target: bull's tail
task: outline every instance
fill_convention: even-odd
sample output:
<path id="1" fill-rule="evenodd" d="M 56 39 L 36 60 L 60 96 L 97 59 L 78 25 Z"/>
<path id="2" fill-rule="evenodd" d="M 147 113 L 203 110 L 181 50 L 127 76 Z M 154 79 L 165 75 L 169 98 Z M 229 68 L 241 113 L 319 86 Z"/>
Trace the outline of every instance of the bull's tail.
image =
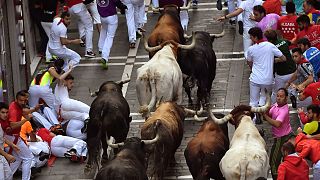
<path id="1" fill-rule="evenodd" d="M 246 180 L 246 175 L 248 164 L 249 163 L 247 159 L 248 158 L 244 158 L 242 159 L 241 159 L 239 163 L 240 169 L 240 180 Z"/>
<path id="2" fill-rule="evenodd" d="M 145 105 L 141 106 L 139 110 L 139 113 L 141 113 L 143 117 L 148 117 L 150 112 L 153 107 L 155 107 L 156 103 L 156 94 L 155 79 L 151 79 L 149 82 L 151 89 L 151 99 L 148 105 L 147 106 Z"/>

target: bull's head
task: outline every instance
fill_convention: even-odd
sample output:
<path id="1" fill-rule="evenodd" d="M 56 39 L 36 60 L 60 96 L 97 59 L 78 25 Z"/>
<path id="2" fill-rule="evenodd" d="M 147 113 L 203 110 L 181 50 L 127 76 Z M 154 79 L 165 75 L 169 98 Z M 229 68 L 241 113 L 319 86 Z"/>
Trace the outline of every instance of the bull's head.
<path id="1" fill-rule="evenodd" d="M 157 51 L 161 49 L 166 45 L 168 44 L 172 44 L 174 46 L 178 48 L 185 49 L 193 49 L 195 46 L 196 42 L 195 38 L 194 33 L 192 33 L 193 35 L 192 43 L 189 45 L 183 45 L 173 41 L 166 41 L 157 46 L 151 47 L 150 48 L 146 39 L 144 39 L 144 45 L 145 49 L 149 52 L 153 52 Z"/>
<path id="2" fill-rule="evenodd" d="M 216 118 L 210 109 L 208 112 L 210 116 L 216 123 L 221 124 L 222 124 L 230 120 L 231 123 L 237 127 L 239 124 L 243 115 L 246 115 L 251 116 L 253 112 L 254 113 L 259 113 L 266 112 L 269 108 L 271 104 L 271 99 L 269 94 L 267 97 L 267 101 L 265 105 L 261 107 L 253 107 L 245 105 L 240 105 L 234 108 L 229 114 L 222 118 Z"/>
<path id="3" fill-rule="evenodd" d="M 92 92 L 90 88 L 89 89 L 90 96 L 93 97 L 97 96 L 99 93 L 99 92 L 111 90 L 112 91 L 117 91 L 121 92 L 121 91 L 123 84 L 130 82 L 130 79 L 129 78 L 127 79 L 115 82 L 111 81 L 107 81 L 103 83 L 100 87 L 100 88 L 93 92 Z"/>
<path id="4" fill-rule="evenodd" d="M 158 128 L 160 124 L 160 122 L 161 121 L 157 120 L 154 127 L 155 129 L 156 134 L 155 138 L 154 138 L 150 140 L 141 140 L 142 143 L 146 145 L 150 145 L 155 143 L 159 140 L 160 136 L 158 132 Z M 106 138 L 106 140 L 109 147 L 110 146 L 112 148 L 120 148 L 124 146 L 125 146 L 126 143 L 124 142 L 113 144 L 115 143 L 111 142 L 112 141 L 108 139 L 108 135 L 106 135 L 107 140 Z"/>

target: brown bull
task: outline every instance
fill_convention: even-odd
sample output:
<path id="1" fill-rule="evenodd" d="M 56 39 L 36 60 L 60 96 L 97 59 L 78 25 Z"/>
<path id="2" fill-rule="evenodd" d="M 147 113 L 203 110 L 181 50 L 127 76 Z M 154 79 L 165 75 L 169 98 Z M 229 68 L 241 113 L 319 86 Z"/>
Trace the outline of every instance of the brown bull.
<path id="1" fill-rule="evenodd" d="M 180 9 L 178 6 L 174 5 L 168 5 L 164 7 L 164 9 L 161 15 L 158 19 L 158 21 L 150 35 L 148 39 L 148 45 L 152 47 L 157 46 L 163 43 L 164 42 L 171 40 L 177 43 L 181 44 L 185 44 L 184 32 L 180 22 Z M 156 52 L 149 52 L 149 56 L 151 59 Z"/>
<path id="2" fill-rule="evenodd" d="M 194 180 L 208 180 L 212 178 L 216 180 L 222 180 L 224 179 L 219 167 L 219 163 L 222 158 L 225 154 L 229 147 L 228 129 L 227 122 L 220 125 L 216 123 L 209 117 L 203 124 L 195 137 L 188 143 L 187 147 L 184 152 L 184 155 L 186 159 L 187 164 L 192 175 Z M 218 116 L 223 117 L 220 113 Z"/>
<path id="3" fill-rule="evenodd" d="M 180 145 L 183 137 L 183 122 L 186 114 L 183 108 L 179 106 L 173 102 L 165 102 L 160 104 L 160 105 L 156 110 L 146 121 L 143 125 L 141 129 L 141 139 L 153 139 L 156 135 L 156 131 L 158 132 L 159 138 L 157 142 L 153 145 L 149 146 L 146 150 L 147 154 L 147 158 L 151 160 L 151 170 L 152 176 L 156 179 L 163 179 L 165 170 L 169 164 L 169 160 L 173 160 L 175 152 Z M 154 129 L 156 122 L 158 122 L 157 130 Z"/>

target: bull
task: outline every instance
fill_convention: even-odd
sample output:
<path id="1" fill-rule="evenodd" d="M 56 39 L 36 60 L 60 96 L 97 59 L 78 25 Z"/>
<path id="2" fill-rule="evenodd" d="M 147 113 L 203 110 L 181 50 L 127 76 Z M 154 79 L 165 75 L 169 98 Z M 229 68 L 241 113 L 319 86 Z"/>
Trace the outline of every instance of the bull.
<path id="1" fill-rule="evenodd" d="M 162 102 L 158 107 L 154 113 L 144 123 L 141 128 L 141 139 L 151 139 L 155 136 L 157 131 L 159 136 L 159 140 L 153 145 L 146 148 L 147 158 L 150 162 L 151 168 L 150 168 L 152 175 L 155 179 L 163 179 L 164 175 L 164 172 L 169 165 L 169 161 L 174 159 L 174 155 L 177 149 L 180 145 L 183 137 L 183 122 L 185 117 L 188 113 L 187 109 L 181 107 L 173 102 Z M 154 130 L 154 126 L 155 122 L 158 122 L 158 130 L 156 131 Z"/>
<path id="2" fill-rule="evenodd" d="M 120 152 L 100 170 L 96 176 L 96 180 L 102 180 L 106 179 L 111 180 L 127 179 L 134 180 L 148 180 L 145 164 L 145 155 L 144 146 L 155 143 L 158 140 L 159 136 L 157 136 L 151 140 L 141 140 L 140 138 L 134 137 L 126 139 L 125 141 L 120 143 L 114 144 L 107 140 L 108 146 L 115 148 L 120 148 Z"/>
<path id="3" fill-rule="evenodd" d="M 87 143 L 89 155 L 88 161 L 84 170 L 86 174 L 90 174 L 92 170 L 93 165 L 97 165 L 98 167 L 101 147 L 101 145 L 103 149 L 102 164 L 108 160 L 107 150 L 108 146 L 106 140 L 106 134 L 114 137 L 116 142 L 122 142 L 126 139 L 129 129 L 129 125 L 132 119 L 129 115 L 130 115 L 130 111 L 128 103 L 122 94 L 122 88 L 123 84 L 129 82 L 129 79 L 124 81 L 117 82 L 109 81 L 105 82 L 100 86 L 99 90 L 90 94 L 93 96 L 97 96 L 93 102 L 92 102 L 89 114 L 90 118 L 88 122 L 87 129 Z"/>
<path id="4" fill-rule="evenodd" d="M 139 112 L 146 118 L 150 115 L 150 111 L 154 109 L 156 102 L 160 100 L 161 98 L 165 101 L 176 101 L 179 105 L 182 101 L 182 88 L 183 82 L 182 77 L 182 73 L 176 60 L 177 55 L 177 51 L 179 48 L 186 49 L 192 49 L 196 43 L 192 43 L 189 45 L 183 45 L 170 41 L 165 42 L 160 45 L 153 47 L 149 47 L 145 40 L 145 48 L 149 51 L 155 51 L 159 50 L 148 62 L 141 67 L 137 69 L 136 90 L 138 99 L 140 106 Z"/>
<path id="5" fill-rule="evenodd" d="M 195 84 L 196 80 L 198 88 L 197 93 L 197 106 L 201 102 L 206 106 L 209 102 L 210 94 L 212 83 L 215 78 L 216 72 L 216 66 L 217 60 L 212 44 L 215 38 L 223 37 L 225 32 L 223 29 L 223 32 L 219 34 L 210 34 L 206 32 L 200 31 L 195 32 L 194 37 L 195 41 L 195 45 L 193 49 L 188 50 L 182 49 L 181 52 L 181 58 L 177 60 L 183 74 L 188 76 L 184 79 L 184 87 L 189 99 L 189 104 L 193 104 L 191 97 L 191 89 Z M 190 39 L 187 44 L 191 43 Z"/>
<path id="6" fill-rule="evenodd" d="M 230 144 L 230 148 L 225 155 L 221 160 L 219 165 L 222 173 L 227 180 L 243 179 L 254 180 L 260 177 L 264 177 L 267 178 L 268 172 L 268 165 L 269 159 L 266 148 L 266 144 L 264 140 L 261 136 L 258 130 L 255 126 L 252 120 L 253 114 L 255 112 L 265 112 L 269 109 L 270 105 L 270 96 L 269 96 L 265 105 L 261 107 L 253 107 L 245 105 L 240 105 L 234 108 L 230 113 L 230 114 L 220 119 L 216 118 L 211 112 L 210 115 L 213 120 L 219 124 L 224 123 L 228 121 L 235 126 L 236 129 Z"/>
<path id="7" fill-rule="evenodd" d="M 177 43 L 181 44 L 185 44 L 184 32 L 180 22 L 180 8 L 176 5 L 168 5 L 163 8 L 163 11 L 158 19 L 157 23 L 152 31 L 149 36 L 148 41 L 148 45 L 152 47 L 158 46 L 159 45 L 167 41 L 171 40 Z M 153 51 L 149 52 L 149 57 L 151 58 L 155 55 L 156 51 Z"/>
<path id="8" fill-rule="evenodd" d="M 228 127 L 226 123 L 220 125 L 216 123 L 209 117 L 205 121 L 196 135 L 188 144 L 184 152 L 184 155 L 191 174 L 195 180 L 208 180 L 212 178 L 216 180 L 222 180 L 224 179 L 219 167 L 220 161 L 226 152 L 229 148 Z M 219 116 L 224 117 L 220 114 Z"/>

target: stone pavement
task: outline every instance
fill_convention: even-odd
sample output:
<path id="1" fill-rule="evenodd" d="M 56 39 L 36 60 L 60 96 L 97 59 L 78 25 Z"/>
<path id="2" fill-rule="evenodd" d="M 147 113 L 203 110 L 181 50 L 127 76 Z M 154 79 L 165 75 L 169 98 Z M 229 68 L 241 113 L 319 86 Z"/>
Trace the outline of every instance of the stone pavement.
<path id="1" fill-rule="evenodd" d="M 113 46 L 111 51 L 109 69 L 105 70 L 101 69 L 99 62 L 100 58 L 82 59 L 80 66 L 74 69 L 73 74 L 75 78 L 75 86 L 71 93 L 71 97 L 82 101 L 90 105 L 93 100 L 89 95 L 88 88 L 95 89 L 99 87 L 101 83 L 107 80 L 116 80 L 125 79 L 128 75 L 131 79 L 130 83 L 124 87 L 124 95 L 129 103 L 133 119 L 128 137 L 136 136 L 140 137 L 140 127 L 144 121 L 137 111 L 139 105 L 136 96 L 135 84 L 136 74 L 136 70 L 148 60 L 148 56 L 141 42 L 138 48 L 129 50 L 126 22 L 124 15 L 119 15 L 119 23 Z M 235 27 L 227 23 L 223 26 L 227 34 L 223 37 L 215 40 L 213 46 L 218 58 L 216 76 L 212 88 L 210 101 L 214 108 L 214 112 L 227 113 L 236 105 L 240 104 L 248 104 L 249 96 L 248 79 L 250 71 L 245 62 L 243 57 L 242 46 L 242 37 L 238 35 Z M 207 31 L 211 33 L 218 33 L 222 31 L 222 25 L 211 18 L 218 17 L 224 13 L 226 8 L 222 11 L 217 11 L 214 3 L 205 0 L 200 2 L 197 10 L 192 10 L 189 12 L 190 20 L 188 35 L 193 31 Z M 47 167 L 43 168 L 41 173 L 37 175 L 35 179 L 43 180 L 86 179 L 90 179 L 93 177 L 87 177 L 83 174 L 84 164 L 74 164 L 63 158 L 58 158 L 53 167 Z M 184 124 L 185 131 L 183 140 L 181 145 L 177 151 L 175 157 L 177 163 L 175 167 L 170 167 L 166 173 L 166 179 L 192 179 L 184 158 L 183 152 L 190 139 L 195 135 L 202 123 L 190 120 L 186 120 Z M 147 35 L 151 31 L 155 24 L 159 14 L 148 13 L 148 21 L 145 26 Z M 269 150 L 273 142 L 270 130 L 271 126 L 265 123 L 257 127 L 267 130 L 265 137 Z M 74 38 L 78 36 L 76 25 L 73 22 L 68 32 L 69 37 Z M 83 56 L 84 54 L 84 49 L 74 45 L 69 48 L 74 49 Z M 296 127 L 297 117 L 293 110 L 291 116 L 292 124 Z M 95 30 L 94 41 L 95 52 L 97 52 L 98 33 Z M 229 125 L 229 132 L 231 138 L 234 128 Z M 187 98 L 185 93 L 183 104 L 187 106 Z"/>

